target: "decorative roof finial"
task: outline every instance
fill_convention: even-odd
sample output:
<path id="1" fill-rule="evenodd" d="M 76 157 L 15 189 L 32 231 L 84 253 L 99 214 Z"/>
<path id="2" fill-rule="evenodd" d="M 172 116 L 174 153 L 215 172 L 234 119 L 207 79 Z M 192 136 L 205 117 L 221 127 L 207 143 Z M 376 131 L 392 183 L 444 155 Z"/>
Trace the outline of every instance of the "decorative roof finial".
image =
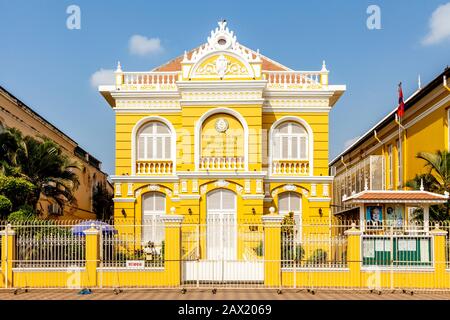
<path id="1" fill-rule="evenodd" d="M 188 59 L 187 55 L 187 51 L 185 50 L 184 52 L 183 61 L 187 61 Z"/>
<path id="2" fill-rule="evenodd" d="M 424 191 L 423 179 L 422 177 L 420 187 L 420 191 Z"/>
<path id="3" fill-rule="evenodd" d="M 418 78 L 418 90 L 421 90 L 422 89 L 421 84 L 421 78 L 419 73 Z"/>
<path id="4" fill-rule="evenodd" d="M 122 72 L 121 65 L 120 61 L 118 61 L 116 72 Z"/>
<path id="5" fill-rule="evenodd" d="M 227 23 L 226 19 L 220 19 L 222 20 L 218 22 L 219 28 L 220 31 L 224 31 L 226 27 Z"/>
<path id="6" fill-rule="evenodd" d="M 321 71 L 324 72 L 328 71 L 326 67 L 325 59 L 324 61 L 323 59 L 322 67 Z"/>

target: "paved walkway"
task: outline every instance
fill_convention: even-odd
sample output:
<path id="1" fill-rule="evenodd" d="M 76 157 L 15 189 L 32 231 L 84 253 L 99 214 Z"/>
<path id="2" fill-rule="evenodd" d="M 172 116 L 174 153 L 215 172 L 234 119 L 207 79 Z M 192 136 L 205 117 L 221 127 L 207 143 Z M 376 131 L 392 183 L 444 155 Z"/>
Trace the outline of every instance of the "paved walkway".
<path id="1" fill-rule="evenodd" d="M 93 293 L 88 295 L 79 295 L 77 290 L 37 290 L 20 291 L 15 294 L 12 290 L 0 291 L 0 300 L 450 300 L 450 292 L 441 293 L 437 292 L 417 292 L 412 295 L 403 293 L 399 291 L 393 293 L 387 291 L 380 294 L 372 293 L 365 291 L 340 292 L 336 291 L 318 291 L 313 294 L 303 291 L 290 289 L 284 291 L 279 295 L 275 289 L 270 290 L 266 289 L 219 289 L 214 295 L 211 290 L 201 289 L 189 290 L 183 295 L 180 290 L 171 289 L 169 290 L 146 289 L 138 290 L 125 290 L 116 295 L 112 290 L 93 290 Z"/>

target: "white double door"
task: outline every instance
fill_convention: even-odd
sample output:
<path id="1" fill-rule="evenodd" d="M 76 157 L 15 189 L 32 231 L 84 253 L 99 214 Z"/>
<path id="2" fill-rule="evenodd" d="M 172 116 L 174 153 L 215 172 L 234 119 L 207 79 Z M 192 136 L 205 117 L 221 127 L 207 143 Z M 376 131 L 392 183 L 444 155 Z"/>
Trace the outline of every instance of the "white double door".
<path id="1" fill-rule="evenodd" d="M 208 194 L 207 199 L 206 240 L 207 252 L 207 260 L 214 261 L 228 261 L 237 259 L 237 224 L 236 195 L 231 191 L 224 189 L 218 189 Z"/>

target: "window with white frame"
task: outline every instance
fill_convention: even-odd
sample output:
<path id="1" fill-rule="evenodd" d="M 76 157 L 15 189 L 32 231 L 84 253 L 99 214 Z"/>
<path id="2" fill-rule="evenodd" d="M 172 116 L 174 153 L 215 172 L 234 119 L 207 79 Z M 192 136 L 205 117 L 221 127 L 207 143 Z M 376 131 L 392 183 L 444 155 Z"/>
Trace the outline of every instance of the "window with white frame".
<path id="1" fill-rule="evenodd" d="M 142 227 L 143 231 L 142 238 L 143 243 L 146 243 L 150 241 L 154 242 L 156 244 L 160 244 L 164 239 L 164 224 L 162 223 L 161 216 L 165 215 L 165 206 L 166 208 L 165 199 L 165 194 L 158 192 L 150 192 L 143 195 L 142 206 Z"/>
<path id="2" fill-rule="evenodd" d="M 171 159 L 171 133 L 169 128 L 163 123 L 154 121 L 147 124 L 140 129 L 138 133 L 137 154 L 138 160 L 166 160 Z"/>
<path id="3" fill-rule="evenodd" d="M 392 144 L 388 146 L 388 154 L 389 172 L 389 188 L 392 189 L 393 189 L 393 185 L 394 181 L 393 172 L 394 161 L 393 156 L 393 148 Z"/>
<path id="4" fill-rule="evenodd" d="M 397 181 L 398 187 L 401 187 L 403 182 L 403 170 L 402 165 L 403 161 L 402 156 L 402 146 L 400 138 L 396 143 L 397 143 Z"/>
<path id="5" fill-rule="evenodd" d="M 298 193 L 294 192 L 284 192 L 279 195 L 278 200 L 278 209 L 280 215 L 287 215 L 292 212 L 296 228 L 296 236 L 297 241 L 301 241 L 301 233 L 302 235 L 301 224 L 302 220 L 301 215 L 301 197 Z"/>
<path id="6" fill-rule="evenodd" d="M 308 160 L 308 134 L 305 128 L 301 125 L 295 122 L 284 122 L 275 128 L 273 135 L 273 156 L 272 154 L 274 160 Z"/>
<path id="7" fill-rule="evenodd" d="M 285 215 L 291 212 L 295 214 L 300 214 L 301 210 L 301 198 L 299 194 L 294 192 L 284 192 L 279 195 L 279 213 Z"/>

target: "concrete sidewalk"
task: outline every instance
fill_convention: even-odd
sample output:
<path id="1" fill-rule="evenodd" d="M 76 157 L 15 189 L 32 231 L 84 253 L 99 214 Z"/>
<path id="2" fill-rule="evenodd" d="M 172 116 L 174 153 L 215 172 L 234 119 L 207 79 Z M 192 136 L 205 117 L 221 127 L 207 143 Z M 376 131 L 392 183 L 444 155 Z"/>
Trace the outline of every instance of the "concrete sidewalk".
<path id="1" fill-rule="evenodd" d="M 26 291 L 21 290 L 15 293 L 11 290 L 0 291 L 0 300 L 450 300 L 450 292 L 416 292 L 412 295 L 408 293 L 386 291 L 379 294 L 366 291 L 332 291 L 318 290 L 314 294 L 310 293 L 305 290 L 285 290 L 279 295 L 275 289 L 218 289 L 214 295 L 211 290 L 203 289 L 195 289 L 189 290 L 183 295 L 180 290 L 170 289 L 128 289 L 116 294 L 111 290 L 100 289 L 92 291 L 92 294 L 84 295 L 78 295 L 79 290 L 40 290 L 36 289 Z"/>

